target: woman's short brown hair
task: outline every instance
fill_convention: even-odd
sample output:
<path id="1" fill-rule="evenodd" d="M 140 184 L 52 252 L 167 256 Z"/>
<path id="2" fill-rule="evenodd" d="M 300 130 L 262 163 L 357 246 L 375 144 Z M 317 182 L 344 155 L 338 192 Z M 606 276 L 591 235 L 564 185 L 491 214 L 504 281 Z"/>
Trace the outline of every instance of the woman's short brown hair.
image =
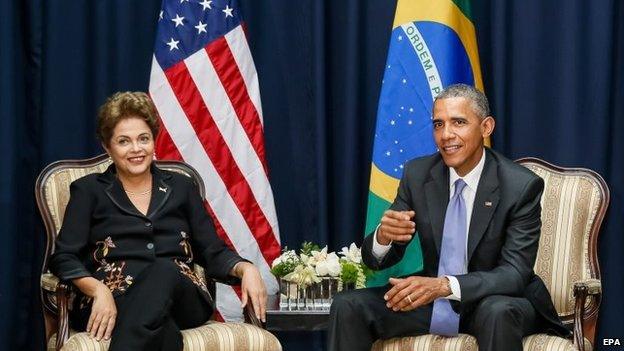
<path id="1" fill-rule="evenodd" d="M 115 126 L 122 120 L 126 118 L 135 117 L 144 120 L 150 129 L 155 139 L 159 130 L 159 123 L 156 109 L 150 97 L 145 92 L 117 92 L 106 100 L 106 102 L 99 108 L 97 127 L 97 138 L 106 145 L 108 146 L 112 137 Z"/>

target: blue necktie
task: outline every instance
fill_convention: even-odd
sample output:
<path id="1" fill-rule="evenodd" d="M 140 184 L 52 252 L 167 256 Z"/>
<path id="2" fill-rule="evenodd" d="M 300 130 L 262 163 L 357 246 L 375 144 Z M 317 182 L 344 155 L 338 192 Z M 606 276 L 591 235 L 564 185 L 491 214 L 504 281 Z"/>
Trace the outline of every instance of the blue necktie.
<path id="1" fill-rule="evenodd" d="M 467 184 L 461 179 L 455 180 L 455 189 L 453 197 L 450 200 L 446 211 L 439 263 L 438 276 L 465 274 L 466 238 L 467 233 L 466 226 L 466 207 L 462 192 Z M 442 298 L 438 298 L 434 302 L 430 327 L 430 333 L 435 334 L 449 336 L 457 336 L 459 327 L 459 315 L 452 308 L 448 299 Z"/>

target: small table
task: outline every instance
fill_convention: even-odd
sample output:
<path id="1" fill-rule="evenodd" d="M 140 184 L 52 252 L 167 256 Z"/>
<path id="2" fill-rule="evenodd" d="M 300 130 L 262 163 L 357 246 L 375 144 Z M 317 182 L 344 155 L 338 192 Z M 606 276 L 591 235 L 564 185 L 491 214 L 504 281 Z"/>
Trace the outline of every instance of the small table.
<path id="1" fill-rule="evenodd" d="M 280 308 L 279 303 L 279 295 L 269 295 L 267 303 L 266 320 L 265 329 L 272 331 L 318 331 L 327 329 L 327 324 L 329 317 L 329 309 L 305 310 L 289 310 L 284 308 Z"/>

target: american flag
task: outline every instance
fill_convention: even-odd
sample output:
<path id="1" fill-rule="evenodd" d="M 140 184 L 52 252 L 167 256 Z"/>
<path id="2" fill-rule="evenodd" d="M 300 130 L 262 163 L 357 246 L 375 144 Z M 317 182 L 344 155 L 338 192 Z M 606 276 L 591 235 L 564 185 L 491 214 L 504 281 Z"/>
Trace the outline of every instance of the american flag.
<path id="1" fill-rule="evenodd" d="M 218 235 L 242 256 L 254 262 L 263 276 L 269 294 L 278 292 L 277 282 L 270 272 L 270 264 L 280 253 L 279 231 L 272 192 L 268 179 L 264 144 L 262 112 L 257 74 L 247 41 L 238 4 L 236 0 L 164 0 L 159 16 L 149 90 L 161 118 L 162 128 L 156 142 L 156 154 L 158 158 L 183 160 L 198 170 L 206 186 L 206 208 L 214 220 Z M 223 284 L 217 284 L 217 309 L 226 321 L 240 320 L 242 313 L 240 307 L 240 290 Z"/>

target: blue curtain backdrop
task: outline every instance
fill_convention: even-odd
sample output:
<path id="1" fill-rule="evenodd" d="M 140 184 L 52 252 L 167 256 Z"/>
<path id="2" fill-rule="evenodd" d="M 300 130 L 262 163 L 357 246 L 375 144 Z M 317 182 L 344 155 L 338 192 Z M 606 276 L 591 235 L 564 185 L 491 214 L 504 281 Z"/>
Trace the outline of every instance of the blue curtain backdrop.
<path id="1" fill-rule="evenodd" d="M 94 115 L 105 97 L 118 90 L 146 90 L 160 0 L 47 0 L 7 0 L 0 2 L 0 143 L 3 156 L 0 180 L 0 349 L 43 350 L 43 326 L 37 289 L 44 243 L 43 227 L 36 209 L 33 192 L 36 175 L 45 165 L 57 159 L 90 157 L 102 152 L 94 137 Z M 284 246 L 295 247 L 306 239 L 329 245 L 333 251 L 353 241 L 362 242 L 375 115 L 396 1 L 246 0 L 241 2 L 248 25 L 249 41 L 259 75 L 264 112 L 267 154 Z M 604 176 L 611 188 L 612 202 L 599 243 L 604 293 L 597 338 L 624 338 L 622 323 L 624 286 L 624 239 L 620 233 L 624 225 L 624 34 L 624 4 L 618 0 L 512 1 L 473 1 L 473 15 L 476 26 L 485 85 L 497 123 L 493 146 L 511 158 L 533 155 L 561 165 L 592 168 Z M 324 333 L 280 333 L 285 350 L 324 350 Z"/>

